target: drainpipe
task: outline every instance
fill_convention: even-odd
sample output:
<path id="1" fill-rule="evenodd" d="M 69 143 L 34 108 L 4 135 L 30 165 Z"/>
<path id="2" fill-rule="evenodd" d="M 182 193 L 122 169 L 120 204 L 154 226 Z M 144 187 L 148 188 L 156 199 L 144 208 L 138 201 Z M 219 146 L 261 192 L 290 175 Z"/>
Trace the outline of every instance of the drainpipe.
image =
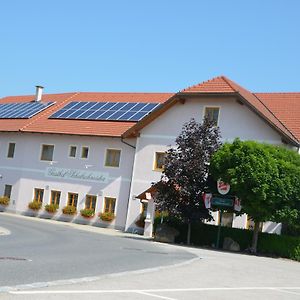
<path id="1" fill-rule="evenodd" d="M 130 197 L 131 190 L 132 184 L 132 179 L 135 163 L 135 152 L 134 155 L 134 160 L 132 164 L 131 174 L 131 178 L 129 186 L 128 199 L 126 209 L 126 216 L 124 230 L 125 232 L 127 220 L 128 219 L 128 215 L 129 201 L 131 200 Z M 123 137 L 121 137 L 121 142 L 130 147 L 134 149 L 135 151 L 136 149 L 136 147 L 124 141 Z"/>

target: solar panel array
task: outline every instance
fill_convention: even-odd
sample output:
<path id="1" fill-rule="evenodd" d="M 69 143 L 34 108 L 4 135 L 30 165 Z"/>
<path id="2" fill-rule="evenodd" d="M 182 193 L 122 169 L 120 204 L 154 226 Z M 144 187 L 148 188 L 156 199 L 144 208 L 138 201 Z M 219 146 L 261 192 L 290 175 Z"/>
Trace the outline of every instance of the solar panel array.
<path id="1" fill-rule="evenodd" d="M 90 120 L 100 120 L 123 121 L 139 121 L 155 109 L 161 104 L 157 103 L 143 103 L 121 102 L 69 102 L 65 107 L 51 115 L 50 118 L 55 119 L 67 119 Z"/>
<path id="2" fill-rule="evenodd" d="M 45 103 L 37 102 L 27 102 L 23 103 L 14 103 L 0 104 L 0 119 L 26 119 L 30 118 L 54 104 L 54 102 Z"/>

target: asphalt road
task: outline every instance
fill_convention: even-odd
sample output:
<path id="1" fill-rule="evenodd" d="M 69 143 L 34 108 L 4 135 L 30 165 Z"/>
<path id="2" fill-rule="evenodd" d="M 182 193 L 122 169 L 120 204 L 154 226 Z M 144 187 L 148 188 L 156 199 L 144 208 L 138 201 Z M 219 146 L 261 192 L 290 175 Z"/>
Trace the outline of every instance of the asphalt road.
<path id="1" fill-rule="evenodd" d="M 21 255 L 33 261 L 24 261 L 0 260 L 0 281 L 16 276 L 23 282 L 24 278 L 26 282 L 38 282 L 55 279 L 49 282 L 47 286 L 41 286 L 37 284 L 21 286 L 16 289 L 5 292 L 0 288 L 0 300 L 97 300 L 101 299 L 110 300 L 128 299 L 133 300 L 153 300 L 157 299 L 172 300 L 241 300 L 300 300 L 300 263 L 291 260 L 270 258 L 181 246 L 156 243 L 140 240 L 136 240 L 116 236 L 113 231 L 103 231 L 106 235 L 91 233 L 73 229 L 66 225 L 46 224 L 35 219 L 17 220 L 0 214 L 0 227 L 8 227 L 13 233 L 9 236 L 0 236 L 0 256 L 5 249 L 5 255 Z M 56 281 L 60 278 L 65 278 L 66 273 L 73 278 L 78 274 L 90 275 L 89 269 L 85 269 L 81 261 L 95 264 L 95 268 L 90 269 L 98 275 L 104 274 L 90 281 L 85 281 L 81 279 L 65 282 Z M 124 273 L 116 273 L 109 275 L 112 268 L 117 272 L 126 270 Z M 91 227 L 78 227 L 91 231 Z M 87 251 L 87 255 L 82 254 L 82 250 Z M 46 266 L 54 264 L 55 268 Z M 114 265 L 120 261 L 120 265 Z"/>
<path id="2" fill-rule="evenodd" d="M 29 218 L 19 218 L 0 213 L 0 226 L 9 230 L 12 234 L 0 236 L 0 287 L 18 285 L 95 276 L 169 265 L 180 263 L 194 258 L 195 255 L 182 249 L 170 248 L 165 245 L 132 238 L 106 235 L 76 229 L 59 222 L 50 223 L 33 220 Z"/>

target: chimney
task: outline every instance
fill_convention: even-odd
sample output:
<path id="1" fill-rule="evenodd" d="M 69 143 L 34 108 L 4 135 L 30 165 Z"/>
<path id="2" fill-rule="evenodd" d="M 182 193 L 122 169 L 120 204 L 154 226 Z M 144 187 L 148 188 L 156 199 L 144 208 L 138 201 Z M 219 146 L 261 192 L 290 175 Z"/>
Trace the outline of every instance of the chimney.
<path id="1" fill-rule="evenodd" d="M 40 102 L 42 98 L 42 96 L 43 88 L 45 87 L 41 86 L 36 86 L 36 95 L 35 102 Z"/>

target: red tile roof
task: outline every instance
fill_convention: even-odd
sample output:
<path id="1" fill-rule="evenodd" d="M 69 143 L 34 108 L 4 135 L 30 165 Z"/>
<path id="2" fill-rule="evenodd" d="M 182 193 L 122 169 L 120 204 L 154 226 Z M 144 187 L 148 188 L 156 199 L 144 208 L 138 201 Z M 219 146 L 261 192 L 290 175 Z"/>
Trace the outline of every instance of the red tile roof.
<path id="1" fill-rule="evenodd" d="M 15 131 L 45 133 L 52 133 L 118 137 L 123 136 L 128 137 L 145 126 L 177 102 L 182 100 L 182 97 L 186 98 L 190 95 L 205 95 L 209 94 L 220 95 L 235 95 L 252 110 L 269 123 L 272 127 L 289 140 L 296 144 L 299 144 L 300 138 L 300 93 L 252 93 L 224 76 L 220 76 L 196 85 L 187 88 L 176 94 L 166 93 L 93 93 L 85 92 L 58 94 L 44 94 L 42 98 L 42 102 L 56 101 L 54 105 L 38 114 L 30 119 L 0 119 L 0 131 Z M 99 121 L 48 119 L 53 113 L 73 101 L 118 102 L 145 102 L 164 103 L 161 107 L 139 122 Z M 28 102 L 34 100 L 35 96 L 32 95 L 28 96 L 19 96 L 7 97 L 0 99 L 0 103 Z"/>
<path id="2" fill-rule="evenodd" d="M 68 103 L 74 101 L 81 101 L 85 102 L 89 101 L 93 102 L 143 102 L 147 103 L 151 102 L 156 103 L 163 103 L 173 95 L 169 93 L 93 93 L 80 92 L 76 93 L 56 94 L 44 94 L 42 97 L 42 102 L 56 102 L 54 105 L 38 114 L 30 119 L 0 119 L 0 131 L 17 131 L 39 133 L 53 133 L 68 134 L 119 137 L 127 130 L 137 122 L 92 121 L 75 120 L 48 119 L 53 113 L 63 107 Z M 31 95 L 29 96 L 13 96 L 0 99 L 0 103 L 5 103 L 28 102 L 34 100 L 35 96 Z"/>
<path id="3" fill-rule="evenodd" d="M 272 112 L 296 137 L 300 142 L 300 93 L 254 93 Z"/>
<path id="4" fill-rule="evenodd" d="M 228 83 L 224 76 L 220 76 L 212 79 L 192 86 L 184 89 L 180 92 L 185 93 L 234 93 L 236 92 Z"/>

